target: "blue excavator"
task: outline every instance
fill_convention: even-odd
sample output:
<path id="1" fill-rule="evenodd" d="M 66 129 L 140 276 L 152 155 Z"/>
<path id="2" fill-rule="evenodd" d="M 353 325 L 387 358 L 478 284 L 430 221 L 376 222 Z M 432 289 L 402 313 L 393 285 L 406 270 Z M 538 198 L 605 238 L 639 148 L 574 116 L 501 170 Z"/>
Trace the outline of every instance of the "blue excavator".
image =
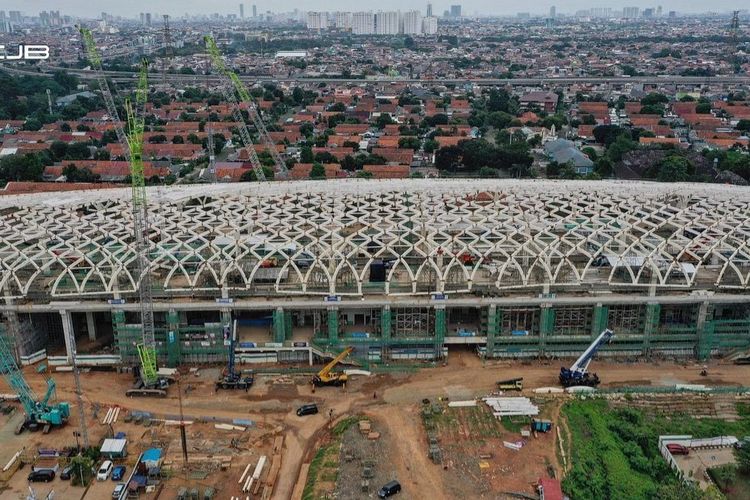
<path id="1" fill-rule="evenodd" d="M 581 355 L 570 368 L 561 367 L 559 378 L 560 384 L 564 387 L 583 386 L 594 387 L 600 384 L 600 378 L 594 373 L 588 372 L 588 367 L 601 346 L 611 341 L 614 335 L 613 331 L 609 329 L 605 329 L 591 344 Z"/>

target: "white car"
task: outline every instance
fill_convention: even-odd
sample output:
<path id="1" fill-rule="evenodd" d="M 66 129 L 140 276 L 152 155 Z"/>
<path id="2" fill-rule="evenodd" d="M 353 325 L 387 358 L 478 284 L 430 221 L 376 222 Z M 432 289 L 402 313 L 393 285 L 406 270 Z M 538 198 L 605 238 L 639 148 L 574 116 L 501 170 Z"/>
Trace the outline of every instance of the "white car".
<path id="1" fill-rule="evenodd" d="M 97 475 L 97 481 L 106 481 L 108 478 L 113 468 L 113 463 L 109 460 L 105 460 L 101 465 L 98 470 Z"/>
<path id="2" fill-rule="evenodd" d="M 126 483 L 121 483 L 117 484 L 113 491 L 112 498 L 114 499 L 118 499 L 121 497 L 126 485 L 124 484 Z"/>

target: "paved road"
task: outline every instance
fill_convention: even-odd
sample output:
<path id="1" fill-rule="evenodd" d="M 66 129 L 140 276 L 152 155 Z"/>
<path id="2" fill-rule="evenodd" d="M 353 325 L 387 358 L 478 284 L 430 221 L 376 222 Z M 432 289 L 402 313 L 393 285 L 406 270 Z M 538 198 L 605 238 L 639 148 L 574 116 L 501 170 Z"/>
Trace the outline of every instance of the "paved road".
<path id="1" fill-rule="evenodd" d="M 338 83 L 357 84 L 366 83 L 381 84 L 393 82 L 412 84 L 420 83 L 426 86 L 454 84 L 459 85 L 468 83 L 484 86 L 533 86 L 584 83 L 593 84 L 646 84 L 650 83 L 665 84 L 741 84 L 750 85 L 750 75 L 728 75 L 712 77 L 682 76 L 677 75 L 661 76 L 617 77 L 600 77 L 596 76 L 584 77 L 491 79 L 402 79 L 394 80 L 385 78 L 376 80 L 369 79 L 313 78 L 276 78 L 269 76 L 253 76 L 241 75 L 240 77 L 244 82 L 255 83 L 277 82 L 290 83 Z M 172 83 L 192 84 L 203 83 L 217 83 L 223 78 L 218 75 L 195 75 L 167 74 L 167 80 Z M 49 66 L 42 73 L 51 73 L 58 70 L 64 70 L 83 79 L 94 79 L 97 75 L 94 71 Z M 105 76 L 118 82 L 138 80 L 138 73 L 125 71 L 104 71 Z M 7 72 L 17 74 L 40 74 L 39 71 L 16 68 L 7 63 L 0 67 Z"/>

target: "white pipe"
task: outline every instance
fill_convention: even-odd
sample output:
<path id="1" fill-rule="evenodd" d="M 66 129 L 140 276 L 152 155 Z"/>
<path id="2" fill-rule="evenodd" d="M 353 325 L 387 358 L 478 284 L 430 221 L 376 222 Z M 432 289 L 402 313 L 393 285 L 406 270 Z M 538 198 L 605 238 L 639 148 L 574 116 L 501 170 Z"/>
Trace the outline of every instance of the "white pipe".
<path id="1" fill-rule="evenodd" d="M 108 423 L 108 419 L 112 411 L 112 407 L 110 407 L 105 415 L 104 420 L 103 418 L 102 424 L 105 425 Z"/>
<path id="2" fill-rule="evenodd" d="M 248 463 L 241 476 L 241 477 L 238 482 L 240 484 L 242 484 L 249 469 L 251 465 L 252 464 Z"/>
<path id="3" fill-rule="evenodd" d="M 115 413 L 113 419 L 113 423 L 116 423 L 119 416 L 119 415 L 121 408 L 119 407 L 117 407 L 115 411 Z"/>
<path id="4" fill-rule="evenodd" d="M 5 466 L 1 471 L 5 472 L 10 468 L 20 455 L 22 452 L 22 450 L 19 450 L 19 451 L 15 453 L 8 463 Z"/>

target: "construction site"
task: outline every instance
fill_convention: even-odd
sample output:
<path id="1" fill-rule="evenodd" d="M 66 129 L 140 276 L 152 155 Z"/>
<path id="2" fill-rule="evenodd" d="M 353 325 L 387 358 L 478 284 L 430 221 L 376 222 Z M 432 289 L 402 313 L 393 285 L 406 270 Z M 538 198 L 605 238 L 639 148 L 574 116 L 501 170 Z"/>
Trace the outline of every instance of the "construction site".
<path id="1" fill-rule="evenodd" d="M 0 498 L 42 498 L 53 490 L 59 498 L 374 498 L 383 485 L 398 478 L 401 498 L 556 498 L 551 492 L 570 472 L 568 487 L 577 489 L 575 464 L 579 427 L 568 428 L 567 418 L 598 418 L 596 413 L 633 405 L 648 415 L 677 414 L 729 422 L 727 432 L 749 432 L 750 324 L 749 191 L 735 186 L 604 181 L 436 180 L 334 180 L 323 183 L 284 181 L 146 188 L 143 173 L 143 108 L 149 90 L 145 63 L 133 102 L 126 101 L 127 128 L 117 128 L 130 160 L 133 188 L 0 197 L 0 292 L 4 298 L 0 369 L 6 382 L 0 419 Z M 268 135 L 243 83 L 224 65 L 212 38 L 205 39 L 216 71 L 226 77 L 225 94 L 243 124 L 245 110 L 260 141 Z M 598 394 L 610 409 L 565 406 Z M 93 69 L 102 68 L 90 32 L 82 30 Z M 115 482 L 111 480 L 105 459 L 126 468 Z M 118 116 L 103 76 L 100 82 L 111 116 Z M 52 471 L 50 483 L 29 483 L 36 472 Z M 284 179 L 284 160 L 277 158 L 274 177 Z M 252 147 L 251 132 L 241 126 L 242 140 Z M 634 498 L 646 498 L 654 491 L 647 485 Z M 265 179 L 256 157 L 257 180 Z"/>

